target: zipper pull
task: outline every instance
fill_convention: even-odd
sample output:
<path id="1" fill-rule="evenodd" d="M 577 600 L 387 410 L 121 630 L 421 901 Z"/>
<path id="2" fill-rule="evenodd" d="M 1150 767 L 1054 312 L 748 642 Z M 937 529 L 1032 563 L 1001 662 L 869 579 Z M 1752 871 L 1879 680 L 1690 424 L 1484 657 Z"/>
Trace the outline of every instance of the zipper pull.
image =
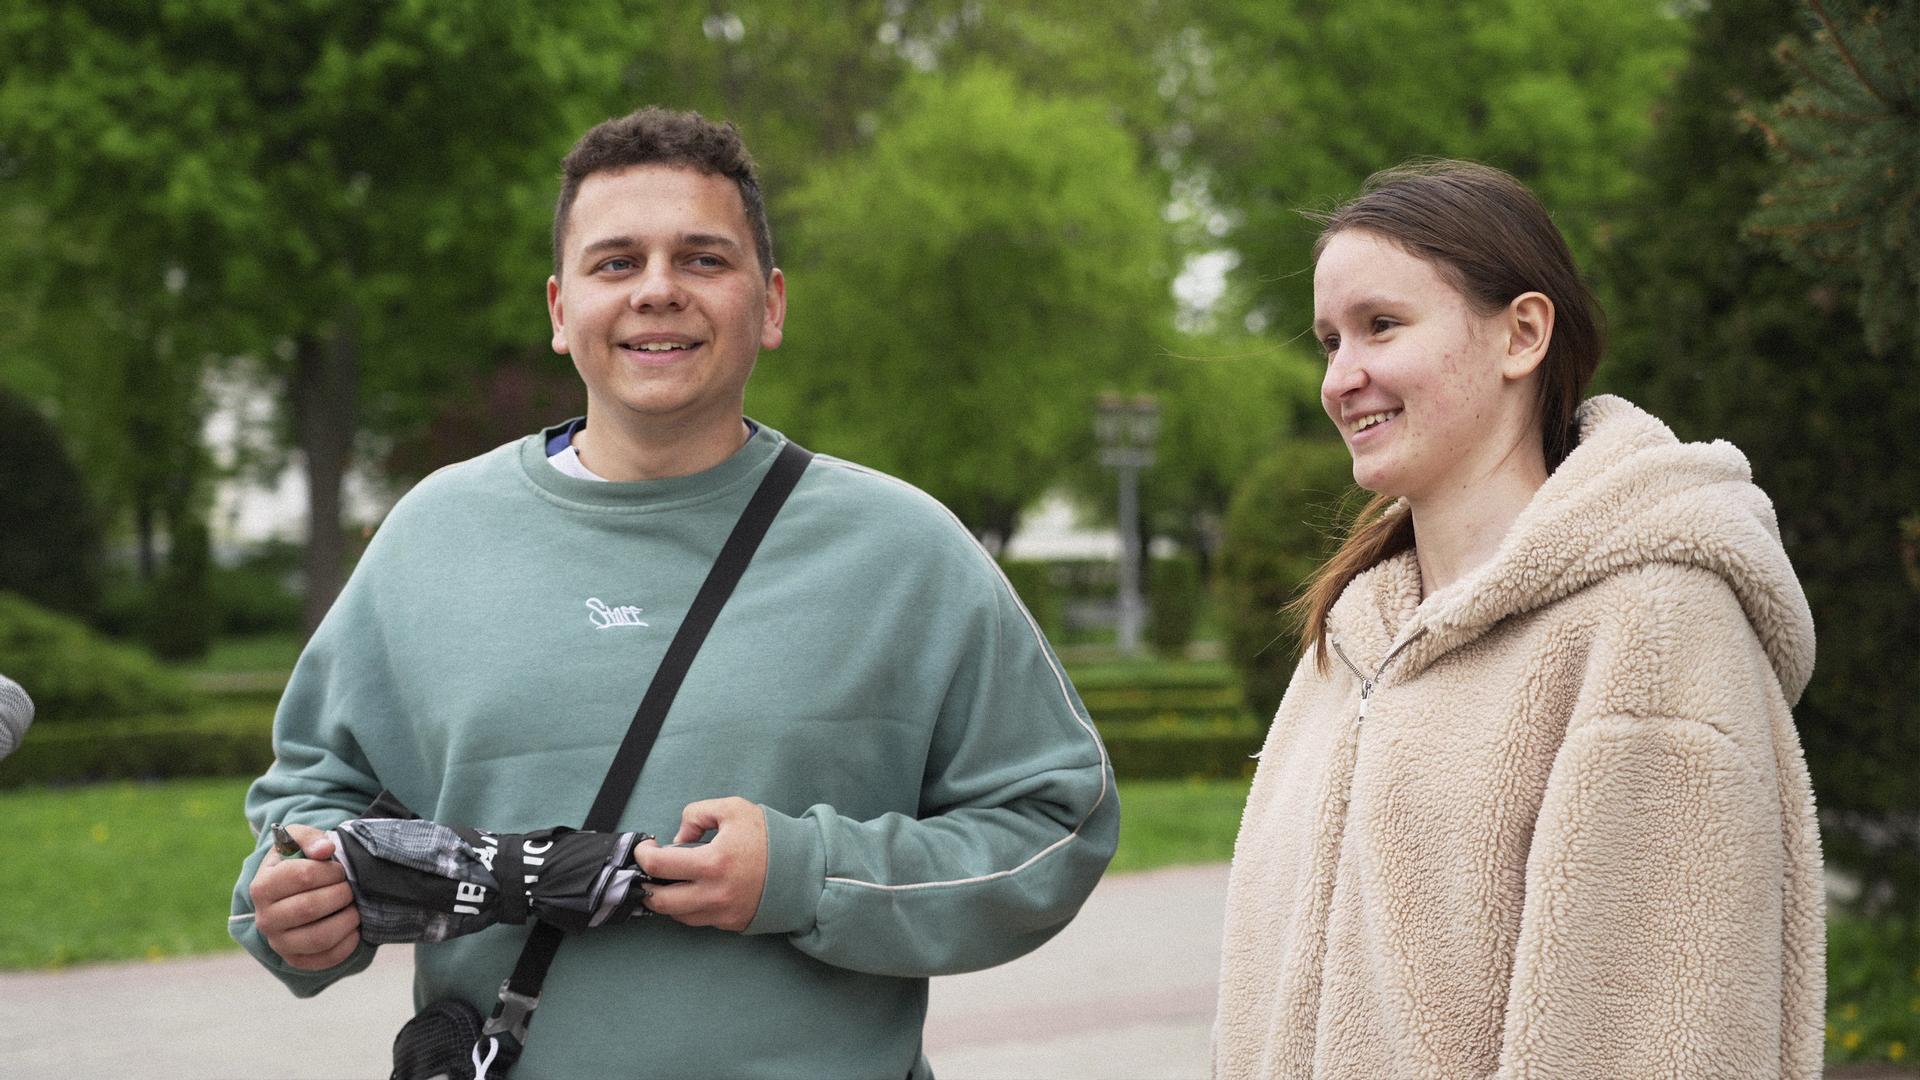
<path id="1" fill-rule="evenodd" d="M 1376 680 L 1368 679 L 1363 679 L 1361 688 L 1360 705 L 1356 726 L 1364 722 L 1367 717 L 1370 701 L 1370 697 L 1376 684 Z"/>

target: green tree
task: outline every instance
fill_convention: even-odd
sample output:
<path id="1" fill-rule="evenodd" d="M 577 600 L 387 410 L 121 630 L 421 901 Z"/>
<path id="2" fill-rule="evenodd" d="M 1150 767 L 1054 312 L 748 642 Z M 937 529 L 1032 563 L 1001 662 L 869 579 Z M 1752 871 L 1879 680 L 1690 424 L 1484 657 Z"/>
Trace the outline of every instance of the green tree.
<path id="1" fill-rule="evenodd" d="M 1155 185 L 1138 167 L 1134 146 L 1096 101 L 1029 95 L 1002 72 L 982 67 L 957 76 L 930 75 L 911 81 L 870 144 L 817 169 L 786 203 L 795 255 L 787 260 L 793 304 L 784 349 L 763 359 L 749 401 L 807 441 L 910 479 L 946 502 L 978 532 L 1006 539 L 1022 509 L 1052 482 L 1087 424 L 1099 389 L 1127 380 L 1172 307 L 1166 286 L 1169 258 Z"/>
<path id="2" fill-rule="evenodd" d="M 1282 609 L 1295 599 L 1303 582 L 1334 549 L 1342 500 L 1353 491 L 1350 456 L 1338 440 L 1288 438 L 1245 477 L 1235 493 L 1226 521 L 1217 591 L 1222 601 L 1229 656 L 1239 673 L 1247 706 L 1264 719 L 1273 715 L 1299 657 L 1298 629 Z"/>
<path id="3" fill-rule="evenodd" d="M 1220 0 L 1194 6 L 1198 39 L 1179 58 L 1191 130 L 1190 166 L 1205 195 L 1218 206 L 1225 243 L 1241 254 L 1237 279 L 1257 319 L 1289 336 L 1304 329 L 1311 318 L 1310 246 L 1317 227 L 1299 216 L 1301 208 L 1324 209 L 1354 193 L 1369 173 L 1416 156 L 1464 157 L 1506 168 L 1531 185 L 1550 208 L 1578 254 L 1594 251 L 1611 209 L 1635 191 L 1629 152 L 1649 136 L 1651 109 L 1683 57 L 1685 25 L 1663 5 L 1642 0 L 1470 0 L 1447 4 L 1408 4 L 1390 0 Z"/>
<path id="4" fill-rule="evenodd" d="M 1745 119 L 1761 129 L 1782 167 L 1748 223 L 1753 232 L 1772 240 L 1794 265 L 1815 278 L 1857 290 L 1857 309 L 1871 349 L 1884 356 L 1905 331 L 1910 355 L 1920 359 L 1920 65 L 1920 6 L 1910 3 L 1864 6 L 1836 4 L 1838 16 L 1819 0 L 1805 0 L 1820 25 L 1810 43 L 1792 39 L 1782 42 L 1775 53 L 1793 74 L 1793 86 L 1777 104 Z"/>
<path id="5" fill-rule="evenodd" d="M 1796 715 L 1820 804 L 1827 858 L 1861 878 L 1871 896 L 1894 899 L 1910 913 L 1920 906 L 1920 776 L 1911 766 L 1920 743 L 1919 601 L 1903 584 L 1900 523 L 1920 486 L 1920 388 L 1899 365 L 1872 361 L 1849 291 L 1808 276 L 1743 227 L 1761 194 L 1780 179 L 1757 132 L 1737 118 L 1787 90 L 1788 74 L 1770 56 L 1770 47 L 1798 28 L 1794 6 L 1777 0 L 1723 0 L 1698 15 L 1690 60 L 1661 111 L 1660 130 L 1643 163 L 1649 190 L 1600 264 L 1615 340 L 1601 380 L 1669 421 L 1683 438 L 1728 438 L 1749 456 L 1759 485 L 1774 499 L 1784 542 L 1806 590 L 1820 635 L 1817 669 Z"/>
<path id="6" fill-rule="evenodd" d="M 128 280 L 182 281 L 205 297 L 194 308 L 197 336 L 223 355 L 249 354 L 275 367 L 290 446 L 297 450 L 309 483 L 309 539 L 306 562 L 309 625 L 329 606 L 342 574 L 341 486 L 362 425 L 377 430 L 418 414 L 419 389 L 483 355 L 490 343 L 539 335 L 538 293 L 553 166 L 569 138 L 618 100 L 618 73 L 646 27 L 610 2 L 549 9 L 472 0 L 437 2 L 199 0 L 145 7 L 91 0 L 10 4 L 0 24 L 0 145 L 69 250 L 124 263 Z"/>

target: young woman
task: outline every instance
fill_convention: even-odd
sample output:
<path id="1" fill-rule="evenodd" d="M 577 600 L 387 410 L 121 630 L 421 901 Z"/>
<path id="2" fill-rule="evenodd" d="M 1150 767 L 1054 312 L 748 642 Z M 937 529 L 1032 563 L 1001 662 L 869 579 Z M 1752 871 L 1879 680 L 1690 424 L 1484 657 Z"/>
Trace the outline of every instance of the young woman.
<path id="1" fill-rule="evenodd" d="M 1732 445 L 1680 443 L 1660 421 L 1617 397 L 1580 399 L 1601 355 L 1600 316 L 1544 208 L 1510 175 L 1472 164 L 1438 163 L 1383 172 L 1328 219 L 1316 249 L 1314 329 L 1327 354 L 1322 403 L 1351 452 L 1356 483 L 1376 494 L 1302 599 L 1304 653 L 1267 737 L 1239 836 L 1230 884 L 1214 1062 L 1219 1078 L 1514 1077 L 1817 1077 L 1822 1055 L 1824 976 L 1823 886 L 1811 790 L 1790 713 L 1813 669 L 1813 625 L 1766 499 Z"/>

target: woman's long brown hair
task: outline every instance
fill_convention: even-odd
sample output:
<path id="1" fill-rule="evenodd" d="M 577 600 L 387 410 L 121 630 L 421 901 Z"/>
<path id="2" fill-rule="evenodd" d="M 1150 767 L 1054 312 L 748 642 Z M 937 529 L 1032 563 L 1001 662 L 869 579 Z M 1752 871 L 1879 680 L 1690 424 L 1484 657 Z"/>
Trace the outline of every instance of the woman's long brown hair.
<path id="1" fill-rule="evenodd" d="M 1605 349 L 1601 308 L 1580 276 L 1566 243 L 1543 206 L 1523 184 L 1503 171 L 1475 163 L 1443 160 L 1412 163 L 1373 174 L 1354 199 L 1318 219 L 1324 225 L 1314 248 L 1315 264 L 1334 235 L 1353 229 L 1374 233 L 1435 266 L 1481 315 L 1493 316 L 1525 292 L 1540 292 L 1552 302 L 1555 316 L 1547 353 L 1541 365 L 1537 404 L 1547 468 L 1554 470 L 1578 442 L 1575 413 Z M 1299 620 L 1302 652 L 1314 651 L 1319 670 L 1327 671 L 1327 618 L 1336 600 L 1358 574 L 1415 545 L 1412 517 L 1395 499 L 1375 495 L 1354 517 L 1339 548 L 1310 578 L 1287 612 Z"/>

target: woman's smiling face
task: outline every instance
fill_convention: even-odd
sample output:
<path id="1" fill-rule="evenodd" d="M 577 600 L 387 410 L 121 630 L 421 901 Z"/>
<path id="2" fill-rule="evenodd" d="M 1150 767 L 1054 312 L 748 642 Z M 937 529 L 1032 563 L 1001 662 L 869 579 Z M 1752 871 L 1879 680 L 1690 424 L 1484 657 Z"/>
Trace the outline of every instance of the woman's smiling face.
<path id="1" fill-rule="evenodd" d="M 1330 237 L 1314 267 L 1314 331 L 1328 360 L 1320 396 L 1352 455 L 1354 482 L 1371 491 L 1416 502 L 1468 489 L 1512 449 L 1515 434 L 1530 422 L 1531 402 L 1504 370 L 1510 342 L 1507 312 L 1482 315 L 1432 262 L 1418 257 L 1378 233 L 1349 228 Z"/>

